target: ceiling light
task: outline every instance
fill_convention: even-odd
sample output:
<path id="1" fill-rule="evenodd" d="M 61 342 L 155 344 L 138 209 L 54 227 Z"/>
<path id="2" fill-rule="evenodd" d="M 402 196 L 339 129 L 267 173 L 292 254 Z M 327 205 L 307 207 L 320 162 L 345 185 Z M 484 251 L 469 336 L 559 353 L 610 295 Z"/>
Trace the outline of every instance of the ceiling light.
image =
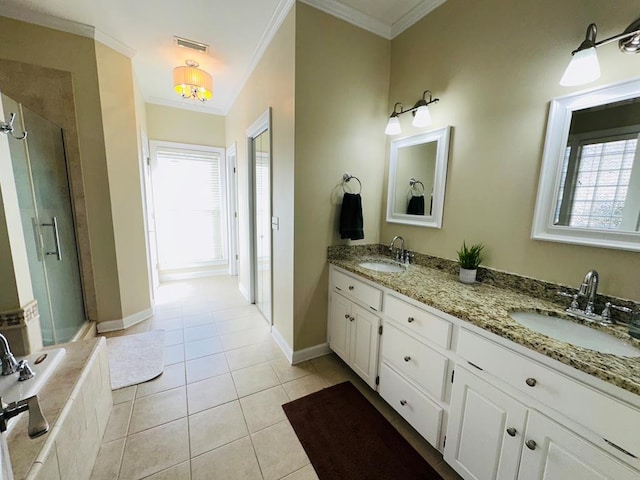
<path id="1" fill-rule="evenodd" d="M 210 74 L 198 68 L 199 64 L 192 60 L 186 60 L 186 66 L 181 66 L 174 68 L 173 72 L 174 88 L 176 92 L 184 98 L 192 98 L 204 102 L 212 98 L 212 86 L 213 82 Z"/>
<path id="2" fill-rule="evenodd" d="M 402 104 L 398 101 L 394 106 L 394 110 L 390 117 L 385 130 L 385 134 L 390 135 L 396 135 L 402 133 L 398 116 L 408 112 L 412 112 L 414 116 L 412 123 L 414 127 L 422 128 L 431 125 L 432 121 L 430 112 L 428 106 L 439 101 L 438 97 L 433 99 L 432 94 L 429 90 L 425 90 L 420 101 L 419 99 L 411 109 L 404 110 Z M 398 106 L 401 107 L 399 111 L 397 110 Z"/>
<path id="3" fill-rule="evenodd" d="M 572 52 L 572 58 L 564 73 L 560 82 L 560 86 L 571 86 L 582 85 L 594 81 L 600 77 L 600 69 L 596 51 L 596 47 L 618 40 L 620 50 L 625 53 L 638 53 L 640 50 L 640 18 L 630 25 L 621 33 L 596 43 L 597 28 L 595 23 L 590 24 L 587 28 L 585 39 L 577 49 Z"/>

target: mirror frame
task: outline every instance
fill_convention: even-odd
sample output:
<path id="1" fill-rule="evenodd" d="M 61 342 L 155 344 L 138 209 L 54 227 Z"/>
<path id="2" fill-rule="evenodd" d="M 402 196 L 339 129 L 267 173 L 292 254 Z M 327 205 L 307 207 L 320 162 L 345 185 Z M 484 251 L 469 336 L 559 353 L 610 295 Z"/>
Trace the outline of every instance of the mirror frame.
<path id="1" fill-rule="evenodd" d="M 445 192 L 451 125 L 428 132 L 403 138 L 395 139 L 391 142 L 387 199 L 387 211 L 386 222 L 397 223 L 425 227 L 442 228 L 442 222 Z M 394 212 L 396 175 L 399 151 L 400 148 L 427 143 L 437 141 L 434 183 L 434 189 L 432 211 L 431 216 L 420 216 L 398 213 Z"/>
<path id="2" fill-rule="evenodd" d="M 578 92 L 551 100 L 537 194 L 531 235 L 532 239 L 633 251 L 640 251 L 640 232 L 628 232 L 600 230 L 563 226 L 553 224 L 555 209 L 557 204 L 561 169 L 573 112 L 582 109 L 608 104 L 632 98 L 640 97 L 640 77 L 631 80 Z"/>

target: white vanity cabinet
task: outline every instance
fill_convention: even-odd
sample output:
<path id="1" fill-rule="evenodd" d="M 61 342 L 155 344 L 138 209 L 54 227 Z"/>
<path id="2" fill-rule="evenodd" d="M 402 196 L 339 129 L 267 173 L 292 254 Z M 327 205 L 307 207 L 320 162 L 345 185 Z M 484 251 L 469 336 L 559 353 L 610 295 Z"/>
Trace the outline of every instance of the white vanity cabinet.
<path id="1" fill-rule="evenodd" d="M 372 312 L 378 312 L 381 307 L 382 299 L 382 291 L 374 288 L 362 281 L 332 268 L 330 281 L 331 285 L 329 301 L 328 338 L 330 348 L 362 378 L 368 385 L 375 389 L 378 365 L 380 317 Z"/>
<path id="2" fill-rule="evenodd" d="M 456 366 L 444 456 L 445 460 L 465 479 L 500 479 L 507 478 L 530 479 L 639 479 L 640 473 L 630 466 L 637 468 L 637 442 L 633 441 L 640 417 L 640 412 L 634 408 L 535 362 L 463 328 L 460 332 L 457 352 L 470 366 L 461 362 Z M 567 428 L 562 424 L 570 424 L 581 428 L 587 439 Z M 612 442 L 619 447 L 611 448 Z"/>

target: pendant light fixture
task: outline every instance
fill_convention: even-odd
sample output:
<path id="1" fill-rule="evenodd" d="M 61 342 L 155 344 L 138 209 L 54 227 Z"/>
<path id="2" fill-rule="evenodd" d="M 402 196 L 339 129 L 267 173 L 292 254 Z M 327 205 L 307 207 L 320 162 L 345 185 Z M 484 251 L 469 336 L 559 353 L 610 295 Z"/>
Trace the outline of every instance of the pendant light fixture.
<path id="1" fill-rule="evenodd" d="M 173 74 L 174 88 L 176 92 L 184 98 L 192 98 L 204 102 L 212 98 L 212 88 L 213 82 L 210 74 L 198 68 L 199 64 L 195 61 L 191 60 L 186 60 L 186 66 L 179 66 L 173 69 Z"/>
<path id="2" fill-rule="evenodd" d="M 401 133 L 401 128 L 399 119 L 399 115 L 409 112 L 412 112 L 414 116 L 412 123 L 413 126 L 419 128 L 423 128 L 431 125 L 432 121 L 429 109 L 429 105 L 438 102 L 439 98 L 433 98 L 432 93 L 428 90 L 424 90 L 421 100 L 418 100 L 412 108 L 405 110 L 404 111 L 402 103 L 398 102 L 394 104 L 394 110 L 389 119 L 385 131 L 385 135 L 396 135 Z"/>
<path id="3" fill-rule="evenodd" d="M 600 77 L 600 69 L 596 51 L 596 47 L 618 40 L 619 49 L 625 53 L 638 53 L 640 50 L 640 18 L 627 27 L 624 32 L 613 36 L 599 42 L 596 41 L 597 27 L 595 23 L 590 24 L 587 28 L 585 39 L 576 50 L 572 51 L 572 58 L 563 75 L 560 81 L 560 86 L 574 86 L 586 84 L 596 80 Z"/>

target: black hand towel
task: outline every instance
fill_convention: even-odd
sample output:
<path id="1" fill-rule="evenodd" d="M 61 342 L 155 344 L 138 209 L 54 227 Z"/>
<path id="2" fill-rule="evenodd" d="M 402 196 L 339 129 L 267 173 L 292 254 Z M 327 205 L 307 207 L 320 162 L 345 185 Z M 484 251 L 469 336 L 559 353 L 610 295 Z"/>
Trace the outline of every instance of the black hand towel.
<path id="1" fill-rule="evenodd" d="M 423 195 L 418 196 L 412 196 L 409 201 L 407 209 L 407 214 L 416 215 L 425 215 L 425 199 Z"/>
<path id="2" fill-rule="evenodd" d="M 345 193 L 343 199 L 341 210 L 339 232 L 342 239 L 347 238 L 353 240 L 364 239 L 362 207 L 362 203 L 360 194 Z"/>

